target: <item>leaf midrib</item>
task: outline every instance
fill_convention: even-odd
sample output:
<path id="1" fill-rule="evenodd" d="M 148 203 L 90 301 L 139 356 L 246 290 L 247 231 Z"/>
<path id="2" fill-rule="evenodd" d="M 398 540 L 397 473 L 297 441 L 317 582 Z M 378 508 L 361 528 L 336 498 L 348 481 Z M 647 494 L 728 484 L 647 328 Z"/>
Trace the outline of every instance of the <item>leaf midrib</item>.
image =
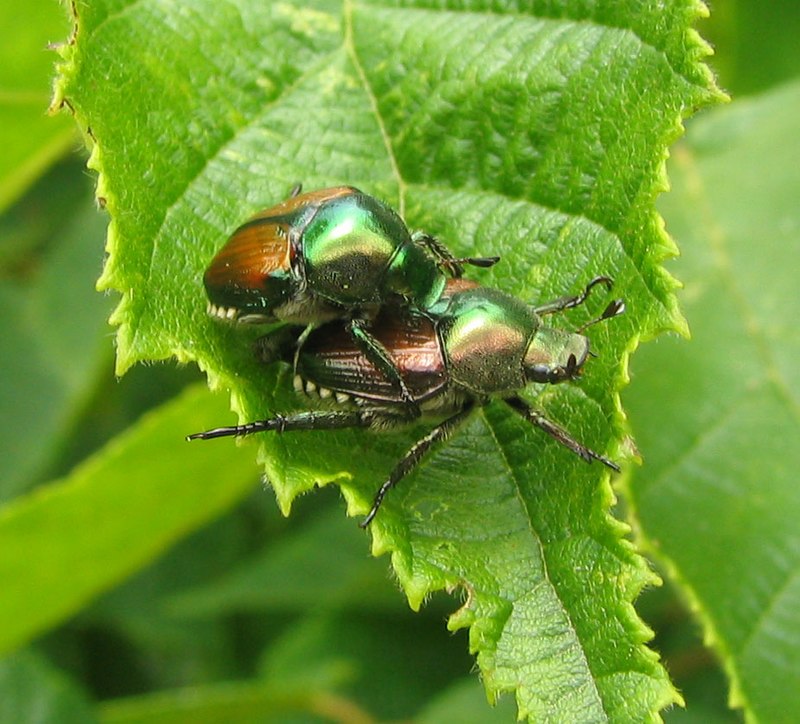
<path id="1" fill-rule="evenodd" d="M 510 461 L 506 447 L 498 435 L 496 429 L 490 422 L 485 414 L 481 411 L 483 420 L 493 439 L 511 480 L 513 480 L 516 493 L 521 509 L 525 511 L 525 516 L 530 534 L 530 539 L 534 541 L 539 551 L 539 556 L 542 563 L 542 579 L 525 592 L 530 593 L 537 587 L 547 584 L 550 588 L 554 599 L 558 601 L 561 611 L 569 625 L 570 629 L 579 648 L 586 675 L 586 679 L 591 682 L 591 689 L 596 698 L 596 702 L 605 715 L 609 717 L 587 657 L 585 648 L 568 610 L 564 605 L 557 587 L 551 579 L 549 573 L 548 561 L 541 538 L 535 530 L 533 520 L 528 503 L 522 493 L 522 488 L 517 471 Z M 510 601 L 513 607 L 515 601 Z"/>

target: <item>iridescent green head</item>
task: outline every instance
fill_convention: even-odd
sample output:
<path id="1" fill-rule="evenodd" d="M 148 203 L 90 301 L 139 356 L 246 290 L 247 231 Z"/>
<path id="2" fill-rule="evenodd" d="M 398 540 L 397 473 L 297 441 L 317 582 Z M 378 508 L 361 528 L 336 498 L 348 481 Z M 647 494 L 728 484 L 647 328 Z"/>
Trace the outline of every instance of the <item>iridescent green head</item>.
<path id="1" fill-rule="evenodd" d="M 589 353 L 589 339 L 583 335 L 541 325 L 531 340 L 525 353 L 523 364 L 527 381 L 554 384 L 574 378 L 578 375 Z"/>

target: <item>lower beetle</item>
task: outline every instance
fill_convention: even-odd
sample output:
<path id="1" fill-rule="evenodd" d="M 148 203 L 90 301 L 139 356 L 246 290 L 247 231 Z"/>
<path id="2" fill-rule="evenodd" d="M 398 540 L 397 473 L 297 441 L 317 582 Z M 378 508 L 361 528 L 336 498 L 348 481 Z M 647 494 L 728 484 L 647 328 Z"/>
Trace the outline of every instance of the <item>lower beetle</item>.
<path id="1" fill-rule="evenodd" d="M 460 280 L 451 281 L 436 308 L 425 314 L 411 309 L 384 309 L 376 319 L 371 331 L 392 357 L 414 404 L 401 399 L 392 383 L 367 359 L 341 322 L 331 322 L 308 333 L 294 353 L 295 389 L 337 401 L 336 410 L 307 411 L 189 435 L 188 439 L 206 439 L 271 431 L 348 428 L 354 427 L 384 429 L 411 422 L 421 414 L 444 417 L 429 433 L 415 443 L 400 461 L 377 492 L 371 509 L 360 525 L 364 528 L 374 519 L 387 492 L 416 466 L 431 446 L 447 438 L 475 407 L 486 404 L 491 398 L 502 398 L 513 410 L 586 461 L 596 460 L 618 472 L 616 463 L 586 447 L 516 394 L 529 383 L 559 383 L 577 378 L 589 354 L 589 341 L 581 332 L 590 325 L 624 312 L 624 302 L 614 299 L 600 316 L 574 333 L 543 325 L 541 317 L 582 304 L 596 285 L 612 286 L 609 277 L 596 277 L 579 296 L 565 297 L 534 308 L 506 293 Z"/>
<path id="2" fill-rule="evenodd" d="M 350 335 L 370 361 L 389 379 L 406 403 L 414 402 L 389 354 L 370 331 L 370 321 L 384 304 L 394 302 L 426 310 L 438 301 L 449 277 L 461 277 L 463 262 L 487 268 L 497 262 L 500 257 L 456 259 L 436 238 L 421 232 L 411 233 L 399 215 L 382 202 L 353 187 L 343 186 L 303 193 L 300 184 L 293 189 L 289 199 L 254 216 L 235 231 L 207 268 L 204 277 L 210 315 L 230 321 L 245 322 L 281 321 L 309 326 L 335 318 L 346 318 Z"/>

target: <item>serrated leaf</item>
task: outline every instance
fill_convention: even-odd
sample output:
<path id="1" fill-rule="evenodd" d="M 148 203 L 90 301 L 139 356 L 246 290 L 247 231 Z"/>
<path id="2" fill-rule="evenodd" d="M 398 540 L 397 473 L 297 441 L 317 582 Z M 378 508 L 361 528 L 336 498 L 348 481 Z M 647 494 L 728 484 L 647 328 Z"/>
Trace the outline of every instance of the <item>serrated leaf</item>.
<path id="1" fill-rule="evenodd" d="M 686 141 L 677 148 L 670 168 L 675 190 L 664 203 L 665 214 L 686 252 L 675 268 L 687 284 L 683 295 L 693 334 L 691 344 L 664 343 L 644 351 L 636 361 L 636 383 L 627 396 L 646 464 L 632 482 L 631 493 L 646 542 L 688 593 L 705 626 L 706 637 L 721 656 L 732 683 L 731 703 L 744 708 L 752 721 L 792 721 L 800 718 L 800 585 L 800 540 L 797 535 L 800 504 L 795 470 L 800 466 L 797 362 L 800 346 L 796 328 L 796 271 L 800 266 L 800 214 L 796 203 L 800 189 L 800 169 L 787 150 L 796 144 L 796 119 L 800 109 L 800 84 L 794 84 L 753 101 L 741 102 L 694 123 Z"/>
<path id="2" fill-rule="evenodd" d="M 457 252 L 501 253 L 504 263 L 481 279 L 535 301 L 576 291 L 597 273 L 613 275 L 632 312 L 590 333 L 598 354 L 580 385 L 540 393 L 538 404 L 594 448 L 605 451 L 620 434 L 616 397 L 627 355 L 640 336 L 683 326 L 660 261 L 671 249 L 651 204 L 664 183 L 662 166 L 667 143 L 679 134 L 682 115 L 716 96 L 702 57 L 708 52 L 690 28 L 705 7 L 690 0 L 588 6 L 581 2 L 409 4 L 393 6 L 326 0 L 304 5 L 239 3 L 88 3 L 79 7 L 75 45 L 67 50 L 59 92 L 95 141 L 91 165 L 101 173 L 99 191 L 111 213 L 109 259 L 101 283 L 124 292 L 118 310 L 118 367 L 122 372 L 138 360 L 171 356 L 197 360 L 214 382 L 232 389 L 236 411 L 249 420 L 298 406 L 283 370 L 258 367 L 244 333 L 217 325 L 205 315 L 202 270 L 230 232 L 250 214 L 281 199 L 297 180 L 312 188 L 346 182 L 391 201 L 411 224 L 438 235 Z M 570 720 L 647 719 L 676 696 L 653 656 L 641 645 L 650 635 L 631 612 L 630 601 L 651 576 L 607 514 L 613 495 L 599 466 L 588 467 L 496 405 L 476 416 L 393 492 L 373 527 L 374 551 L 392 551 L 394 567 L 414 607 L 434 588 L 461 586 L 468 598 L 450 626 L 471 626 L 471 638 L 491 699 L 500 691 L 516 690 L 521 716 Z M 422 428 L 394 436 L 345 432 L 264 437 L 260 453 L 284 511 L 301 491 L 336 480 L 354 510 L 365 510 L 378 484 Z M 563 320 L 573 327 L 600 311 L 605 300 L 598 299 Z"/>

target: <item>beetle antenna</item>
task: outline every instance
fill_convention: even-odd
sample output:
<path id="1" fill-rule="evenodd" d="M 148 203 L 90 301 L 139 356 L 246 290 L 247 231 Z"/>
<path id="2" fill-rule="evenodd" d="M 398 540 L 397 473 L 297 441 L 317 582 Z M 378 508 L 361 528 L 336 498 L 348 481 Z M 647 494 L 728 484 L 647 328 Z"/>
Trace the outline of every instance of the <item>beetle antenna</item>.
<path id="1" fill-rule="evenodd" d="M 589 327 L 600 322 L 620 315 L 624 313 L 626 308 L 624 301 L 621 299 L 615 299 L 610 302 L 600 316 L 582 325 L 577 329 L 577 333 L 581 333 Z"/>
<path id="2" fill-rule="evenodd" d="M 439 266 L 445 269 L 453 278 L 460 278 L 463 274 L 462 264 L 467 264 L 483 268 L 491 267 L 499 261 L 500 256 L 484 257 L 473 257 L 455 258 L 446 246 L 435 237 L 424 232 L 415 232 L 412 236 L 412 240 L 426 248 L 436 260 Z"/>

